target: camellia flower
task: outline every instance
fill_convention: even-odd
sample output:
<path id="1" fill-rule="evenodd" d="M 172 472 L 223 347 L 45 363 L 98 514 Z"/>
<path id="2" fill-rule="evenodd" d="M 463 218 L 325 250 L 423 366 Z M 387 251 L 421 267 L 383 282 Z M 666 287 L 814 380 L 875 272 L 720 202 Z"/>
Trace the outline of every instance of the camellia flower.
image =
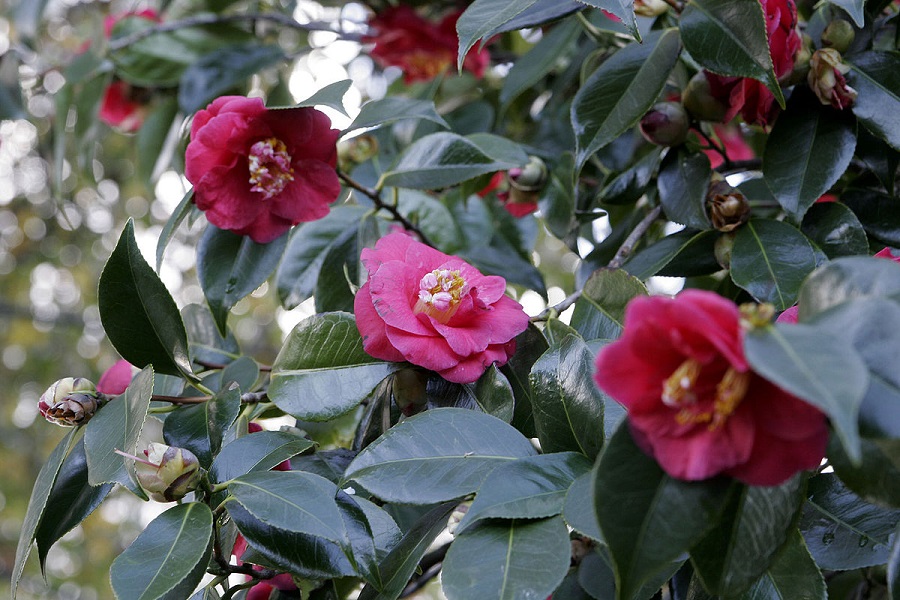
<path id="1" fill-rule="evenodd" d="M 337 157 L 336 146 L 339 131 L 330 127 L 330 121 L 324 113 L 312 108 L 267 109 L 260 98 L 225 96 L 217 99 L 194 117 L 185 159 L 185 176 L 194 186 L 194 203 L 202 210 L 213 225 L 249 237 L 259 243 L 270 243 L 296 224 L 321 218 L 329 213 L 329 205 L 340 194 L 340 185 L 335 169 Z"/>
<path id="2" fill-rule="evenodd" d="M 460 258 L 446 255 L 401 233 L 392 233 L 378 240 L 374 249 L 364 249 L 360 258 L 370 274 L 368 280 L 358 291 L 354 304 L 356 319 L 366 352 L 377 358 L 390 361 L 406 361 L 437 372 L 447 380 L 459 383 L 475 382 L 491 364 L 504 365 L 515 348 L 515 337 L 527 327 L 529 319 L 517 302 L 505 295 L 506 281 L 500 276 L 486 276 Z"/>
<path id="3" fill-rule="evenodd" d="M 117 451 L 121 455 L 135 460 L 135 473 L 142 488 L 157 502 L 170 502 L 179 500 L 198 487 L 201 477 L 199 461 L 193 453 L 186 449 L 153 442 L 143 452 L 146 460 Z"/>
<path id="4" fill-rule="evenodd" d="M 850 69 L 842 60 L 841 54 L 837 50 L 830 48 L 824 48 L 815 51 L 810 60 L 810 69 L 808 75 L 808 83 L 822 104 L 829 105 L 838 110 L 844 109 L 852 106 L 858 94 L 854 89 L 847 84 L 844 76 Z"/>
<path id="5" fill-rule="evenodd" d="M 396 66 L 403 70 L 405 83 L 430 80 L 455 66 L 459 48 L 456 27 L 461 11 L 457 11 L 447 15 L 437 25 L 421 17 L 411 6 L 403 5 L 389 8 L 375 15 L 368 23 L 374 34 L 365 35 L 362 42 L 376 44 L 369 54 L 381 67 Z M 486 50 L 473 48 L 464 59 L 463 68 L 481 79 L 489 63 L 490 57 Z"/>
<path id="6" fill-rule="evenodd" d="M 98 115 L 101 121 L 122 131 L 131 133 L 137 131 L 141 126 L 148 112 L 147 106 L 150 94 L 146 89 L 134 86 L 124 81 L 116 79 L 107 87 L 102 98 Z M 134 17 L 154 22 L 160 22 L 159 16 L 152 8 L 140 11 L 130 12 L 119 15 L 109 15 L 104 21 L 104 36 L 109 39 L 116 24 L 125 18 Z"/>
<path id="7" fill-rule="evenodd" d="M 764 84 L 753 78 L 727 77 L 707 72 L 710 93 L 728 105 L 724 121 L 730 121 L 739 111 L 745 122 L 765 126 L 773 121 L 779 109 L 774 97 Z M 797 11 L 794 0 L 760 0 L 764 10 L 770 54 L 772 59 L 776 77 L 780 79 L 789 75 L 793 71 L 794 60 L 802 45 L 802 40 L 797 28 Z"/>
<path id="8" fill-rule="evenodd" d="M 752 371 L 744 355 L 739 307 L 711 291 L 687 290 L 675 297 L 638 297 L 626 307 L 623 336 L 602 349 L 597 358 L 596 383 L 627 409 L 629 423 L 636 443 L 672 477 L 685 480 L 702 480 L 722 473 L 752 485 L 778 485 L 799 471 L 817 467 L 824 455 L 828 436 L 826 417 L 818 409 L 783 390 Z"/>

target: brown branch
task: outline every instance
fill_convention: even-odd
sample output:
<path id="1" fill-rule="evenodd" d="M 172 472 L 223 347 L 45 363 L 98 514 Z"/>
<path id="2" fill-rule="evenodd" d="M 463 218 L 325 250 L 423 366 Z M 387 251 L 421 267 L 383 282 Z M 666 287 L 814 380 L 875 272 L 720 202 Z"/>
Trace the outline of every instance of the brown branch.
<path id="1" fill-rule="evenodd" d="M 357 182 L 341 171 L 336 172 L 342 181 L 351 188 L 361 193 L 372 201 L 377 208 L 387 210 L 391 215 L 393 220 L 397 221 L 406 229 L 417 234 L 422 242 L 432 247 L 436 246 L 421 230 L 400 213 L 396 206 L 388 204 L 383 201 L 379 192 L 374 189 L 368 188 Z"/>
<path id="2" fill-rule="evenodd" d="M 194 404 L 202 404 L 212 399 L 212 396 L 184 397 L 161 395 L 152 395 L 151 400 L 166 402 L 179 405 Z M 263 391 L 261 392 L 250 392 L 242 394 L 240 399 L 242 403 L 258 403 L 267 400 L 267 393 Z"/>

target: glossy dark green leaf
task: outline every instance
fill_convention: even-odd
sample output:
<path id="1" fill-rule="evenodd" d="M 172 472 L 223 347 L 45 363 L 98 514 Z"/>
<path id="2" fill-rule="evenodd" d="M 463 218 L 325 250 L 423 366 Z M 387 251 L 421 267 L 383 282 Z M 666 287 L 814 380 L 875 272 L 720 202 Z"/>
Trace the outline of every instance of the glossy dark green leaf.
<path id="1" fill-rule="evenodd" d="M 748 591 L 741 596 L 741 600 L 827 600 L 828 594 L 823 576 L 811 555 L 799 531 L 793 528 L 787 540 L 781 547 L 773 562 L 766 571 L 752 586 Z"/>
<path id="2" fill-rule="evenodd" d="M 884 244 L 896 247 L 900 246 L 900 204 L 895 197 L 875 190 L 863 189 L 851 189 L 842 194 L 841 201 L 852 210 L 861 223 L 868 234 L 875 240 Z"/>
<path id="3" fill-rule="evenodd" d="M 578 331 L 585 340 L 600 339 L 617 339 L 622 331 L 625 308 L 634 297 L 648 294 L 646 288 L 640 280 L 623 270 L 600 269 L 594 272 L 584 285 L 581 297 L 576 301 L 571 320 L 572 327 Z"/>
<path id="4" fill-rule="evenodd" d="M 394 364 L 381 361 L 370 356 L 363 350 L 362 341 L 353 316 L 345 313 L 326 313 L 313 316 L 298 324 L 289 335 L 273 365 L 268 393 L 270 399 L 285 412 L 303 420 L 326 421 L 350 411 L 374 389 L 376 385 L 398 367 Z"/>
<path id="5" fill-rule="evenodd" d="M 151 364 L 157 372 L 173 375 L 192 374 L 188 353 L 187 335 L 177 306 L 162 282 L 140 253 L 135 237 L 133 221 L 129 219 L 115 249 L 104 267 L 99 280 L 98 302 L 102 325 L 108 337 L 120 355 L 129 362 L 141 368 Z"/>
<path id="6" fill-rule="evenodd" d="M 565 239 L 569 236 L 572 229 L 578 225 L 575 219 L 575 209 L 576 195 L 574 183 L 574 155 L 570 152 L 565 152 L 550 174 L 550 178 L 539 204 L 540 210 L 548 230 L 561 239 Z"/>
<path id="7" fill-rule="evenodd" d="M 579 171 L 591 155 L 611 142 L 635 124 L 656 101 L 680 53 L 681 43 L 677 30 L 669 29 L 662 32 L 650 34 L 641 44 L 630 44 L 618 51 L 603 63 L 585 82 L 575 95 L 571 110 L 571 118 L 577 141 L 576 163 Z"/>
<path id="8" fill-rule="evenodd" d="M 670 276 L 688 276 L 707 275 L 722 269 L 715 260 L 714 245 L 719 233 L 711 230 L 699 232 L 690 228 L 667 236 L 655 243 L 638 251 L 623 265 L 623 269 L 639 279 L 643 280 L 655 275 Z"/>
<path id="9" fill-rule="evenodd" d="M 393 427 L 371 445 L 367 446 L 347 468 L 344 479 L 356 481 L 370 492 L 386 501 L 413 504 L 429 504 L 460 497 L 477 490 L 493 468 L 536 453 L 530 442 L 511 426 L 492 416 L 464 409 L 445 408 L 430 410 L 402 421 Z"/>
<path id="10" fill-rule="evenodd" d="M 799 300 L 801 321 L 806 321 L 818 314 L 852 299 L 868 297 L 889 297 L 900 298 L 900 265 L 888 260 L 865 257 L 845 257 L 831 262 L 816 270 L 803 285 Z"/>
<path id="11" fill-rule="evenodd" d="M 829 443 L 828 459 L 838 477 L 850 489 L 866 501 L 900 509 L 900 439 L 879 439 L 861 438 L 862 460 L 858 466 L 853 464 L 840 445 L 833 440 Z"/>
<path id="12" fill-rule="evenodd" d="M 343 104 L 343 98 L 352 85 L 352 81 L 348 79 L 340 81 L 327 85 L 310 96 L 306 99 L 297 103 L 294 107 L 314 107 L 320 105 L 326 106 L 348 116 Z"/>
<path id="13" fill-rule="evenodd" d="M 459 38 L 459 47 L 457 59 L 458 67 L 461 71 L 463 62 L 467 54 L 477 41 L 488 36 L 528 8 L 535 4 L 538 0 L 475 0 L 460 16 L 456 26 Z"/>
<path id="14" fill-rule="evenodd" d="M 31 493 L 19 536 L 10 583 L 14 597 L 42 519 L 47 509 L 49 499 L 65 459 L 73 446 L 78 434 L 77 430 L 73 429 L 59 442 L 39 471 Z"/>
<path id="15" fill-rule="evenodd" d="M 891 539 L 900 517 L 900 510 L 884 508 L 865 502 L 849 490 L 832 474 L 822 474 L 810 480 L 808 492 L 809 500 L 804 506 L 799 526 L 813 557 L 820 568 L 828 570 L 845 570 L 883 564 L 887 562 L 891 547 Z"/>
<path id="16" fill-rule="evenodd" d="M 100 504 L 112 489 L 114 484 L 105 484 L 94 487 L 89 484 L 86 457 L 84 447 L 84 437 L 77 441 L 62 465 L 47 502 L 49 510 L 45 510 L 34 536 L 37 544 L 39 558 L 42 570 L 45 568 L 47 555 L 52 545 L 87 518 Z"/>
<path id="17" fill-rule="evenodd" d="M 260 367 L 254 360 L 247 356 L 243 356 L 225 365 L 220 374 L 221 385 L 216 391 L 228 389 L 231 384 L 236 384 L 241 391 L 252 391 L 260 375 Z"/>
<path id="18" fill-rule="evenodd" d="M 856 148 L 856 155 L 878 179 L 885 190 L 893 190 L 895 185 L 898 166 L 900 166 L 900 152 L 892 148 L 882 140 L 869 132 L 866 128 L 860 128 L 858 132 L 858 136 Z"/>
<path id="19" fill-rule="evenodd" d="M 577 572 L 577 579 L 581 588 L 589 593 L 591 598 L 599 599 L 612 598 L 616 597 L 615 578 L 608 553 L 604 547 L 598 547 L 583 558 Z"/>
<path id="20" fill-rule="evenodd" d="M 819 408 L 828 416 L 848 454 L 854 462 L 860 460 L 859 434 L 857 420 L 860 405 L 869 385 L 869 372 L 861 356 L 839 337 L 822 329 L 800 324 L 777 324 L 769 327 L 752 329 L 744 335 L 744 347 L 747 359 L 754 371 L 785 390 Z"/>
<path id="21" fill-rule="evenodd" d="M 358 246 L 359 232 L 353 229 L 349 229 L 344 232 L 326 252 L 318 277 L 314 294 L 315 312 L 320 313 L 334 311 L 341 311 L 352 312 L 355 294 L 355 287 L 360 279 L 360 264 L 359 259 L 361 250 Z"/>
<path id="22" fill-rule="evenodd" d="M 594 369 L 594 356 L 583 340 L 573 335 L 550 347 L 532 367 L 530 379 L 534 394 L 532 400 L 537 434 L 544 452 L 572 451 L 582 453 L 592 461 L 604 443 L 603 415 L 603 398 L 593 379 Z"/>
<path id="23" fill-rule="evenodd" d="M 527 156 L 521 148 L 511 142 L 495 137 L 470 139 L 451 132 L 440 132 L 425 136 L 416 141 L 405 150 L 396 165 L 382 175 L 379 185 L 420 189 L 438 189 L 454 185 L 481 175 L 523 166 L 528 162 Z"/>
<path id="24" fill-rule="evenodd" d="M 207 106 L 212 100 L 236 89 L 240 89 L 251 76 L 285 58 L 284 52 L 278 45 L 267 45 L 256 43 L 248 43 L 235 46 L 224 47 L 205 54 L 186 68 L 181 76 L 178 88 L 178 103 L 182 112 L 189 114 Z"/>
<path id="25" fill-rule="evenodd" d="M 710 161 L 704 153 L 689 153 L 683 148 L 672 148 L 666 156 L 659 171 L 658 182 L 660 202 L 668 219 L 691 228 L 702 229 L 709 229 L 710 223 L 706 208 L 706 198 L 711 174 Z"/>
<path id="26" fill-rule="evenodd" d="M 682 556 L 715 525 L 731 489 L 729 482 L 719 479 L 702 482 L 686 482 L 674 479 L 664 473 L 653 459 L 646 455 L 635 445 L 627 425 L 623 423 L 608 443 L 594 469 L 594 499 L 597 518 L 614 564 L 618 600 L 631 600 L 645 583 Z"/>
<path id="27" fill-rule="evenodd" d="M 248 237 L 239 235 L 208 225 L 198 245 L 197 252 L 197 276 L 220 332 L 224 335 L 228 313 L 235 304 L 260 286 L 273 273 L 281 258 L 288 241 L 288 235 L 283 235 L 271 243 L 263 244 L 257 243 Z"/>
<path id="28" fill-rule="evenodd" d="M 588 537 L 597 542 L 603 543 L 603 538 L 594 508 L 593 499 L 593 471 L 580 475 L 570 486 L 565 498 L 563 510 L 563 516 L 569 526 L 579 533 Z"/>
<path id="29" fill-rule="evenodd" d="M 353 500 L 362 511 L 369 526 L 371 540 L 374 544 L 376 558 L 381 562 L 399 544 L 403 535 L 396 522 L 385 509 L 371 501 L 359 496 L 352 496 Z M 353 543 L 354 532 L 348 527 L 348 532 L 351 536 L 351 543 Z M 343 505 L 339 503 L 339 507 L 344 511 Z M 347 496 L 342 492 L 338 497 Z"/>
<path id="30" fill-rule="evenodd" d="M 865 0 L 828 0 L 828 2 L 843 9 L 853 20 L 857 27 L 862 28 L 864 27 L 865 14 L 864 9 Z"/>
<path id="31" fill-rule="evenodd" d="M 213 544 L 213 516 L 210 508 L 198 501 L 174 506 L 153 520 L 126 550 L 114 560 L 110 568 L 110 580 L 116 596 L 122 600 L 150 600 L 155 599 L 176 600 L 192 593 L 203 577 L 212 554 Z"/>
<path id="32" fill-rule="evenodd" d="M 373 533 L 366 514 L 356 498 L 338 489 L 335 498 L 336 504 L 342 518 L 347 538 L 344 544 L 345 553 L 364 580 L 380 588 L 383 584 L 378 566 L 378 561 Z M 372 504 L 374 510 L 378 510 L 390 521 L 390 515 Z M 394 527 L 398 540 L 401 535 L 395 523 Z"/>
<path id="33" fill-rule="evenodd" d="M 146 117 L 138 132 L 136 139 L 137 157 L 136 166 L 138 175 L 148 188 L 152 186 L 152 181 L 158 165 L 167 165 L 172 157 L 173 149 L 166 149 L 166 141 L 170 138 L 172 128 L 178 112 L 177 102 L 173 99 L 165 99 Z"/>
<path id="34" fill-rule="evenodd" d="M 315 445 L 312 441 L 286 431 L 262 431 L 243 436 L 224 446 L 215 458 L 210 469 L 210 477 L 215 482 L 224 482 L 254 471 L 265 471 L 273 468 L 282 462 L 308 450 Z"/>
<path id="35" fill-rule="evenodd" d="M 533 401 L 534 393 L 529 376 L 533 365 L 548 348 L 547 341 L 539 330 L 532 324 L 516 338 L 517 351 L 500 370 L 506 376 L 512 388 L 515 399 L 515 406 L 512 424 L 527 437 L 535 437 L 533 414 Z"/>
<path id="36" fill-rule="evenodd" d="M 517 600 L 521 598 L 546 598 L 564 578 L 569 568 L 570 543 L 567 529 L 561 516 L 534 521 L 513 520 L 499 523 L 483 523 L 458 535 L 450 547 L 444 560 L 441 579 L 443 591 L 450 600 L 470 600 L 474 598 L 496 598 L 500 600 Z"/>
<path id="37" fill-rule="evenodd" d="M 560 23 L 545 33 L 541 40 L 515 63 L 503 81 L 503 86 L 499 97 L 501 104 L 507 105 L 519 95 L 532 88 L 548 73 L 557 65 L 561 56 L 565 56 L 581 31 L 579 24 L 576 20 L 572 19 Z"/>
<path id="38" fill-rule="evenodd" d="M 103 406 L 85 427 L 85 447 L 88 469 L 88 480 L 91 485 L 99 485 L 105 483 L 119 483 L 143 498 L 143 493 L 133 479 L 133 464 L 114 452 L 118 450 L 133 455 L 138 451 L 137 447 L 150 404 L 153 388 L 153 370 L 147 367 L 134 377 L 126 392 Z"/>
<path id="39" fill-rule="evenodd" d="M 184 220 L 195 208 L 193 204 L 193 187 L 184 196 L 164 226 L 157 242 L 156 253 L 156 267 L 158 271 L 161 266 L 165 249 L 179 226 Z"/>
<path id="40" fill-rule="evenodd" d="M 220 392 L 206 402 L 178 407 L 166 420 L 163 427 L 163 433 L 166 444 L 187 449 L 197 456 L 201 466 L 205 469 L 209 469 L 215 457 L 221 449 L 225 434 L 237 418 L 241 408 L 240 389 L 228 389 Z"/>
<path id="41" fill-rule="evenodd" d="M 708 70 L 722 75 L 754 78 L 764 83 L 774 95 L 778 103 L 784 108 L 784 97 L 775 74 L 769 49 L 765 17 L 762 5 L 754 0 L 691 0 L 685 7 L 680 19 L 679 25 L 685 48 L 698 63 Z"/>
<path id="42" fill-rule="evenodd" d="M 847 83 L 858 92 L 858 97 L 852 107 L 853 113 L 871 132 L 885 141 L 895 149 L 900 149 L 900 56 L 895 52 L 871 51 L 852 55 L 844 60 L 852 68 L 847 75 Z"/>
<path id="43" fill-rule="evenodd" d="M 781 206 L 798 221 L 815 202 L 836 183 L 850 164 L 856 144 L 856 119 L 846 112 L 823 106 L 813 94 L 796 91 L 792 96 L 787 109 L 776 122 L 767 140 L 763 160 L 763 172 L 767 183 Z"/>
<path id="44" fill-rule="evenodd" d="M 603 187 L 597 197 L 598 201 L 605 205 L 618 205 L 633 204 L 646 193 L 653 177 L 658 172 L 661 158 L 661 148 L 653 148 L 616 176 L 607 184 Z"/>
<path id="45" fill-rule="evenodd" d="M 554 516 L 562 512 L 567 491 L 578 477 L 590 471 L 591 463 L 581 454 L 569 452 L 558 452 L 524 458 L 495 468 L 483 482 L 474 501 L 455 531 L 461 532 L 480 520 L 493 518 L 512 519 L 532 519 Z"/>
<path id="46" fill-rule="evenodd" d="M 857 218 L 850 209 L 841 203 L 835 202 L 816 203 L 810 207 L 803 219 L 800 230 L 810 239 L 831 259 L 842 256 L 863 255 L 868 254 L 869 246 L 865 231 Z"/>
<path id="47" fill-rule="evenodd" d="M 205 304 L 188 304 L 181 311 L 183 321 L 185 325 L 189 340 L 192 359 L 196 361 L 204 361 L 208 364 L 226 364 L 234 360 L 240 353 L 240 348 L 231 330 L 224 338 L 220 333 L 211 313 Z"/>
<path id="48" fill-rule="evenodd" d="M 398 97 L 386 97 L 381 99 L 368 102 L 362 106 L 359 113 L 351 124 L 345 129 L 343 133 L 365 128 L 372 128 L 402 120 L 411 119 L 422 119 L 427 120 L 449 129 L 449 124 L 437 113 L 433 101 Z"/>
<path id="49" fill-rule="evenodd" d="M 301 471 L 257 471 L 238 477 L 231 482 L 228 488 L 230 495 L 256 518 L 275 528 L 290 532 L 318 537 L 340 544 L 347 544 L 347 533 L 339 510 L 335 502 L 336 486 L 330 481 L 312 473 Z"/>
<path id="50" fill-rule="evenodd" d="M 512 421 L 514 413 L 515 401 L 512 387 L 505 375 L 493 364 L 485 372 L 474 385 L 474 393 L 477 404 L 483 411 L 508 423 Z"/>
<path id="51" fill-rule="evenodd" d="M 637 42 L 642 43 L 641 34 L 638 28 L 634 8 L 634 0 L 578 0 L 593 7 L 602 9 L 618 18 L 631 35 L 634 36 Z"/>
<path id="52" fill-rule="evenodd" d="M 449 253 L 455 252 L 459 247 L 459 237 L 458 228 L 449 209 L 439 200 L 429 194 L 415 190 L 400 190 L 398 194 L 397 209 L 412 222 L 417 224 L 426 236 L 440 248 Z"/>
<path id="53" fill-rule="evenodd" d="M 708 592 L 721 596 L 732 597 L 744 592 L 768 569 L 779 549 L 793 531 L 795 520 L 804 498 L 806 474 L 800 473 L 779 486 L 743 486 L 732 494 L 717 525 L 690 549 L 692 565 Z"/>
<path id="54" fill-rule="evenodd" d="M 735 284 L 744 289 L 759 301 L 772 303 L 777 310 L 784 310 L 796 303 L 802 281 L 817 267 L 817 254 L 807 238 L 797 229 L 783 222 L 765 219 L 753 219 L 738 229 L 731 255 L 731 277 Z"/>

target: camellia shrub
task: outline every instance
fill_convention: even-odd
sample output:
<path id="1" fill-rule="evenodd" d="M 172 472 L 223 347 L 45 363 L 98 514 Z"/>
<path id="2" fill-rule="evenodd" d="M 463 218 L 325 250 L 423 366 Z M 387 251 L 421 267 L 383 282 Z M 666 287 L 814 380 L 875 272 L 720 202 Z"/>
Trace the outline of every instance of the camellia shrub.
<path id="1" fill-rule="evenodd" d="M 152 182 L 161 165 L 183 176 L 191 188 L 161 230 L 153 267 L 137 247 L 141 221 L 127 221 L 98 281 L 99 313 L 107 338 L 122 359 L 95 385 L 80 373 L 51 373 L 36 411 L 68 431 L 37 474 L 12 571 L 13 597 L 34 545 L 40 559 L 120 486 L 141 500 L 170 503 L 110 565 L 111 588 L 119 599 L 407 598 L 432 581 L 449 600 L 900 599 L 900 207 L 896 179 L 900 155 L 900 8 L 887 0 L 492 0 L 353 4 L 322 0 L 317 22 L 293 2 L 192 2 L 84 3 L 109 29 L 52 71 L 61 78 L 51 148 L 90 155 L 98 135 L 135 136 L 139 175 Z M 270 366 L 242 350 L 231 330 L 236 305 L 266 282 L 284 310 L 315 306 L 287 335 Z M 355 44 L 371 69 L 294 99 L 285 83 L 301 56 L 332 44 Z M 157 273 L 174 236 L 191 239 L 205 304 L 180 306 Z M 324 110 L 344 111 L 344 94 L 373 76 L 388 82 L 337 127 Z M 547 295 L 549 281 L 569 296 L 527 315 L 524 298 Z M 541 259 L 549 246 L 578 258 L 574 271 Z M 683 278 L 683 292 L 662 295 L 656 277 Z M 21 0 L 18 14 L 40 15 L 44 3 Z M 146 440 L 145 424 L 158 420 L 159 439 Z"/>

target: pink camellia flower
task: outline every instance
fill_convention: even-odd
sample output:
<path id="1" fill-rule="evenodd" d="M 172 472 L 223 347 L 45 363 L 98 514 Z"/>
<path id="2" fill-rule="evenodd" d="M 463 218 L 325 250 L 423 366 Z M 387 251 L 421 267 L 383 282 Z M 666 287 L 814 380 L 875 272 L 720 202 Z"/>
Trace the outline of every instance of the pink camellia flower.
<path id="1" fill-rule="evenodd" d="M 246 600 L 268 600 L 270 596 L 276 589 L 282 591 L 289 592 L 298 590 L 291 576 L 286 573 L 281 573 L 268 580 L 262 580 L 251 586 L 246 595 Z M 247 541 L 242 535 L 238 534 L 233 548 L 232 553 L 236 558 L 239 566 L 243 563 L 242 558 L 248 547 Z M 263 568 L 254 564 L 254 570 L 260 570 Z"/>
<path id="2" fill-rule="evenodd" d="M 411 6 L 402 5 L 388 8 L 374 16 L 369 22 L 369 26 L 375 33 L 364 36 L 363 42 L 376 44 L 369 54 L 381 67 L 396 66 L 403 70 L 405 83 L 430 80 L 455 65 L 459 48 L 456 27 L 461 11 L 456 11 L 446 16 L 437 25 L 421 17 Z M 464 60 L 463 69 L 471 72 L 478 78 L 482 77 L 490 61 L 489 53 L 483 49 L 472 49 Z"/>
<path id="3" fill-rule="evenodd" d="M 730 161 L 740 161 L 752 159 L 756 157 L 754 150 L 747 142 L 742 134 L 740 127 L 734 124 L 725 125 L 723 124 L 714 124 L 713 129 L 714 133 L 721 143 L 724 150 Z M 702 150 L 710 160 L 710 165 L 713 169 L 717 168 L 723 164 L 724 160 L 721 154 L 715 150 L 711 149 Z"/>
<path id="4" fill-rule="evenodd" d="M 219 98 L 195 115 L 185 156 L 185 176 L 194 186 L 194 202 L 215 226 L 250 238 L 259 243 L 269 243 L 298 223 L 316 220 L 328 214 L 330 205 L 340 194 L 340 185 L 335 169 L 337 157 L 336 142 L 340 132 L 331 128 L 327 115 L 313 108 L 267 109 L 260 98 L 226 96 Z"/>
<path id="5" fill-rule="evenodd" d="M 370 274 L 367 281 L 359 290 L 354 301 L 354 312 L 365 350 L 374 357 L 389 361 L 406 361 L 437 372 L 447 380 L 459 383 L 475 382 L 491 364 L 504 365 L 516 347 L 514 337 L 526 329 L 529 319 L 517 302 L 505 295 L 506 281 L 500 276 L 486 276 L 460 258 L 444 254 L 403 234 L 392 233 L 378 240 L 374 249 L 364 249 L 360 258 Z"/>
<path id="6" fill-rule="evenodd" d="M 778 485 L 799 471 L 818 467 L 825 452 L 829 430 L 823 412 L 772 384 L 751 370 L 743 352 L 740 313 L 736 305 L 710 291 L 686 290 L 673 299 L 664 297 L 639 297 L 626 307 L 623 336 L 602 349 L 597 358 L 596 384 L 627 408 L 629 424 L 636 442 L 672 477 L 685 480 L 702 480 L 722 473 L 751 485 Z"/>
<path id="7" fill-rule="evenodd" d="M 895 255 L 892 249 L 887 246 L 873 256 L 881 258 L 886 258 L 894 261 L 900 263 L 900 255 Z"/>
<path id="8" fill-rule="evenodd" d="M 132 379 L 132 365 L 124 359 L 120 359 L 104 372 L 101 376 L 96 387 L 97 391 L 110 396 L 119 395 L 125 392 Z"/>
<path id="9" fill-rule="evenodd" d="M 752 78 L 728 77 L 706 72 L 711 95 L 729 106 L 724 120 L 729 122 L 739 111 L 745 122 L 765 126 L 773 121 L 779 109 L 772 93 L 760 82 Z M 765 14 L 769 47 L 776 77 L 780 79 L 792 73 L 795 57 L 801 48 L 802 42 L 797 26 L 797 11 L 794 0 L 760 0 Z"/>

